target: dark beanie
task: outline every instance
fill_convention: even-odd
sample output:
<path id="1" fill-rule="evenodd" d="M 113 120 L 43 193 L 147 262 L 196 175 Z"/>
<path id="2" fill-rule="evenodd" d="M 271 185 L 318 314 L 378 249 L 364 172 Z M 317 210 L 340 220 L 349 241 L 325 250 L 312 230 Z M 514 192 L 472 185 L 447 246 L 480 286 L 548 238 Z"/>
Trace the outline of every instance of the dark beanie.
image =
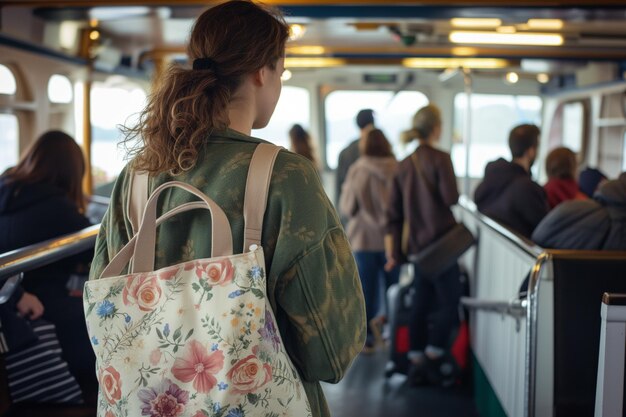
<path id="1" fill-rule="evenodd" d="M 368 125 L 370 124 L 374 125 L 374 121 L 373 110 L 369 109 L 360 110 L 356 117 L 356 123 L 359 128 L 362 129 Z"/>
<path id="2" fill-rule="evenodd" d="M 601 181 L 607 179 L 607 178 L 602 172 L 597 169 L 593 168 L 587 168 L 581 172 L 579 176 L 579 185 L 580 191 L 590 197 L 593 197 L 593 195 L 598 186 Z"/>

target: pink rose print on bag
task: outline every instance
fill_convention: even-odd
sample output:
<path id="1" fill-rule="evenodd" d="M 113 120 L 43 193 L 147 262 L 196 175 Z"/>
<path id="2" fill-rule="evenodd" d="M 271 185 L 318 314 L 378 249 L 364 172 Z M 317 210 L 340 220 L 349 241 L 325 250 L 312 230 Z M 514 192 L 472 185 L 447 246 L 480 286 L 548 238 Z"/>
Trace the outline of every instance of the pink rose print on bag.
<path id="1" fill-rule="evenodd" d="M 102 391 L 107 401 L 112 405 L 119 401 L 121 397 L 121 387 L 120 374 L 111 366 L 107 367 L 107 368 L 100 370 L 99 379 L 99 383 Z"/>
<path id="2" fill-rule="evenodd" d="M 109 410 L 110 411 L 107 411 L 104 417 L 116 417 L 113 413 L 113 412 Z"/>
<path id="3" fill-rule="evenodd" d="M 232 281 L 234 273 L 234 268 L 230 260 L 226 259 L 217 262 L 203 263 L 199 262 L 196 267 L 196 274 L 199 279 L 206 279 L 211 286 L 218 285 L 222 286 L 226 285 Z"/>
<path id="4" fill-rule="evenodd" d="M 269 382 L 272 378 L 272 372 L 269 364 L 264 364 L 254 355 L 249 355 L 249 356 L 237 362 L 227 375 L 231 382 L 232 391 L 236 393 L 245 394 L 251 393 Z"/>
<path id="5" fill-rule="evenodd" d="M 128 281 L 122 293 L 124 305 L 137 305 L 141 311 L 152 311 L 157 306 L 162 294 L 161 288 L 155 275 L 141 275 L 129 281 Z"/>
<path id="6" fill-rule="evenodd" d="M 189 392 L 182 389 L 175 384 L 171 380 L 166 379 L 157 386 L 152 388 L 141 389 L 137 394 L 142 403 L 141 408 L 141 415 L 153 417 L 177 417 L 182 415 L 189 400 Z"/>
<path id="7" fill-rule="evenodd" d="M 209 354 L 206 348 L 199 342 L 195 340 L 191 340 L 187 345 L 184 357 L 176 359 L 171 370 L 174 377 L 183 382 L 189 382 L 193 380 L 193 386 L 196 391 L 200 393 L 208 393 L 217 383 L 215 376 L 224 366 L 224 355 L 222 351 L 217 350 Z"/>

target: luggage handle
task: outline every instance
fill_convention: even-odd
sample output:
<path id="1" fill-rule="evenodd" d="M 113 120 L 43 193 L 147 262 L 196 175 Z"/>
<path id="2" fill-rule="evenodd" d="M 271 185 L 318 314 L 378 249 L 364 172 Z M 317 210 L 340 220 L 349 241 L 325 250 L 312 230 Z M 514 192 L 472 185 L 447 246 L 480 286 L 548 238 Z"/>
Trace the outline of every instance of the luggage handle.
<path id="1" fill-rule="evenodd" d="M 153 192 L 147 202 L 139 229 L 137 235 L 137 240 L 133 256 L 133 260 L 132 273 L 137 273 L 153 271 L 154 267 L 156 238 L 157 202 L 160 195 L 165 189 L 176 187 L 187 191 L 197 196 L 206 204 L 205 208 L 209 209 L 211 213 L 212 230 L 211 243 L 211 257 L 226 256 L 233 254 L 232 232 L 227 217 L 221 208 L 211 199 L 199 190 L 191 185 L 178 181 L 171 181 L 160 186 Z"/>

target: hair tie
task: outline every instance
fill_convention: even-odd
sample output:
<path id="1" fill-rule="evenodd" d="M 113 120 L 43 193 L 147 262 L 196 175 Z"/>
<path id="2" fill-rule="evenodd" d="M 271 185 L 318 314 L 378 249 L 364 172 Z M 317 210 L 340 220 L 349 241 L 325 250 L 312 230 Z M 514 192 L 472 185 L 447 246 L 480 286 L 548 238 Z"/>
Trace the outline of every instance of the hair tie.
<path id="1" fill-rule="evenodd" d="M 210 58 L 198 58 L 193 61 L 192 68 L 195 70 L 215 70 L 216 64 L 217 63 Z"/>

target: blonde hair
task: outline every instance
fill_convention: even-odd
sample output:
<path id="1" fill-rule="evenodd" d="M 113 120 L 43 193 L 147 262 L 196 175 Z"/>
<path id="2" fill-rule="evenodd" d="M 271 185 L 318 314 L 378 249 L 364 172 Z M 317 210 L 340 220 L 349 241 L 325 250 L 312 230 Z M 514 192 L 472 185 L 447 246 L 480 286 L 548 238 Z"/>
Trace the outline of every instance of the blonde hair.
<path id="1" fill-rule="evenodd" d="M 228 116 L 228 107 L 245 76 L 267 66 L 274 70 L 278 61 L 283 54 L 290 29 L 279 12 L 248 1 L 237 0 L 220 4 L 205 11 L 195 22 L 187 50 L 190 60 L 199 62 L 193 69 L 175 64 L 170 66 L 154 88 L 136 126 L 124 128 L 125 137 L 124 141 L 133 159 L 133 168 L 155 174 L 167 172 L 175 176 L 194 167 L 200 148 L 214 129 L 225 129 L 230 123 Z M 132 145 L 136 139 L 140 139 L 138 145 Z"/>
<path id="2" fill-rule="evenodd" d="M 406 131 L 401 134 L 401 139 L 403 143 L 408 143 L 415 139 L 422 140 L 428 139 L 437 126 L 441 126 L 441 113 L 438 107 L 432 104 L 424 107 L 417 111 L 413 118 L 412 124 L 412 128 Z"/>

